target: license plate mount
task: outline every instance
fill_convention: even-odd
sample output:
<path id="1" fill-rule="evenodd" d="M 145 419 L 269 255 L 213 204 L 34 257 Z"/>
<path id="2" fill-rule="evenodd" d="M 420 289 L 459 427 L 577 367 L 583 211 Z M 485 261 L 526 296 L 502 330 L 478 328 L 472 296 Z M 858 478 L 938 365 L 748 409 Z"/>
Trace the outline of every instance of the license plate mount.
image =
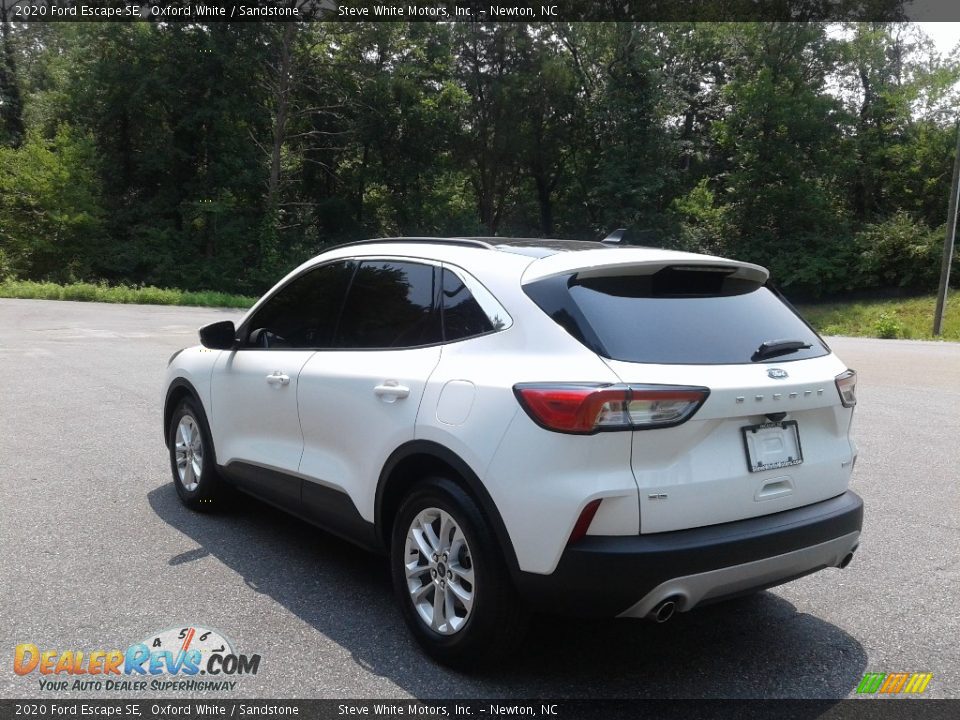
<path id="1" fill-rule="evenodd" d="M 742 427 L 741 430 L 748 469 L 752 473 L 791 467 L 802 464 L 803 458 L 797 421 L 789 420 L 788 421 L 770 422 Z"/>

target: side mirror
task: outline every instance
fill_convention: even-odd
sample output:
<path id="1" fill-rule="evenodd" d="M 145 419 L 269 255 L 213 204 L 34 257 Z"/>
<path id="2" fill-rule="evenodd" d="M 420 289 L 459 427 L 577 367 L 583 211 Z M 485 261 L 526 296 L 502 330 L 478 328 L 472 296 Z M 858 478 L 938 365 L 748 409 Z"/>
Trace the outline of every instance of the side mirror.
<path id="1" fill-rule="evenodd" d="M 213 349 L 226 350 L 233 349 L 236 344 L 236 329 L 233 321 L 220 321 L 200 328 L 199 335 L 201 344 L 206 348 Z"/>

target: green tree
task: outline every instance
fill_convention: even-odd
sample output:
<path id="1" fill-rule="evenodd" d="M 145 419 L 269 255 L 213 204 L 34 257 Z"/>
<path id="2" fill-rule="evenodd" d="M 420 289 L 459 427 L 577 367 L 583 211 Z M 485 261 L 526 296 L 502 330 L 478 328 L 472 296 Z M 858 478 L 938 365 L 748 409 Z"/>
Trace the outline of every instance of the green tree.
<path id="1" fill-rule="evenodd" d="M 64 281 L 89 278 L 100 254 L 107 251 L 103 230 L 103 213 L 98 201 L 100 191 L 96 169 L 98 164 L 93 139 L 62 125 L 52 140 L 48 141 L 34 133 L 28 134 L 20 148 L 0 147 L 0 246 L 8 271 L 23 277 Z"/>
<path id="2" fill-rule="evenodd" d="M 718 200 L 729 207 L 732 235 L 723 241 L 728 253 L 769 266 L 784 285 L 798 284 L 814 290 L 836 290 L 844 286 L 848 260 L 849 236 L 844 205 L 837 187 L 837 148 L 842 140 L 837 123 L 838 100 L 826 90 L 826 81 L 835 61 L 834 44 L 821 24 L 790 23 L 730 27 L 734 64 L 722 95 L 730 110 L 713 126 L 719 148 L 724 155 L 725 172 L 717 178 Z"/>
<path id="3" fill-rule="evenodd" d="M 946 212 L 953 124 L 959 98 L 960 64 L 956 59 L 941 58 L 929 40 L 918 28 L 905 23 L 863 23 L 849 25 L 846 29 L 849 39 L 842 45 L 844 62 L 839 71 L 839 85 L 849 118 L 848 157 L 855 159 L 847 168 L 846 184 L 849 189 L 851 208 L 857 220 L 866 223 L 887 218 L 898 209 L 908 210 L 923 218 L 931 227 L 942 223 Z"/>
<path id="4" fill-rule="evenodd" d="M 5 2 L 0 9 L 0 141 L 15 147 L 23 140 L 25 129 L 23 118 L 23 109 L 11 29 L 8 19 L 9 10 Z"/>
<path id="5" fill-rule="evenodd" d="M 618 226 L 630 226 L 642 243 L 727 254 L 768 265 L 782 284 L 814 294 L 890 284 L 900 263 L 911 288 L 929 284 L 933 232 L 944 222 L 960 75 L 960 54 L 941 57 L 917 28 L 909 24 L 721 23 L 350 23 L 339 24 L 5 23 L 0 42 L 0 145 L 5 145 L 0 204 L 1 271 L 37 276 L 84 277 L 256 293 L 286 269 L 331 244 L 364 237 L 398 234 L 527 234 L 595 238 Z"/>
<path id="6" fill-rule="evenodd" d="M 460 156 L 469 169 L 471 185 L 476 199 L 477 218 L 485 233 L 496 235 L 515 201 L 523 170 L 518 128 L 523 107 L 522 86 L 531 71 L 532 39 L 525 25 L 510 23 L 495 24 L 461 23 L 454 27 L 457 58 L 457 80 L 470 99 L 462 121 L 467 130 L 460 143 Z"/>
<path id="7" fill-rule="evenodd" d="M 102 160 L 103 182 L 110 223 L 109 232 L 118 247 L 98 267 L 104 277 L 188 286 L 211 286 L 234 290 L 246 290 L 258 260 L 259 243 L 256 232 L 263 210 L 265 168 L 249 136 L 268 137 L 268 118 L 258 97 L 257 72 L 265 49 L 255 36 L 262 30 L 217 23 L 210 26 L 134 24 L 83 25 L 72 45 L 68 113 L 95 135 Z"/>

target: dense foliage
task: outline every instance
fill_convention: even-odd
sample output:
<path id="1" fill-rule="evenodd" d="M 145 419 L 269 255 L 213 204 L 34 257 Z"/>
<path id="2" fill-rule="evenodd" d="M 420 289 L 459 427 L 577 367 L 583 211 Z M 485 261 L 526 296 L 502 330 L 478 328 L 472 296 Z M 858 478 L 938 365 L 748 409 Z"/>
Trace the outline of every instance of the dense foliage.
<path id="1" fill-rule="evenodd" d="M 814 295 L 880 287 L 930 288 L 936 285 L 953 151 L 960 54 L 942 57 L 915 26 L 903 24 L 385 24 L 30 24 L 3 24 L 0 64 L 0 277 L 121 282 L 257 293 L 290 266 L 330 244 L 379 235 L 529 235 L 594 239 L 627 225 L 639 243 L 716 252 L 768 265 L 783 285 Z"/>

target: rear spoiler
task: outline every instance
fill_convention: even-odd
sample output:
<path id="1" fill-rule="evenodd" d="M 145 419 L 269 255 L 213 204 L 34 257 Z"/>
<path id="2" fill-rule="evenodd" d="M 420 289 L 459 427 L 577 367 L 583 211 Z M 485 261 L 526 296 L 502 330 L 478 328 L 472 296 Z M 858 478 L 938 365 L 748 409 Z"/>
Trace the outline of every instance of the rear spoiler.
<path id="1" fill-rule="evenodd" d="M 580 278 L 590 278 L 623 275 L 651 275 L 667 267 L 695 270 L 725 272 L 727 277 L 745 280 L 761 285 L 767 282 L 769 275 L 768 270 L 758 265 L 716 257 L 683 252 L 634 248 L 624 248 L 612 252 L 608 249 L 601 249 L 568 253 L 558 253 L 533 261 L 525 271 L 521 280 L 522 284 L 560 275 L 576 274 Z"/>

